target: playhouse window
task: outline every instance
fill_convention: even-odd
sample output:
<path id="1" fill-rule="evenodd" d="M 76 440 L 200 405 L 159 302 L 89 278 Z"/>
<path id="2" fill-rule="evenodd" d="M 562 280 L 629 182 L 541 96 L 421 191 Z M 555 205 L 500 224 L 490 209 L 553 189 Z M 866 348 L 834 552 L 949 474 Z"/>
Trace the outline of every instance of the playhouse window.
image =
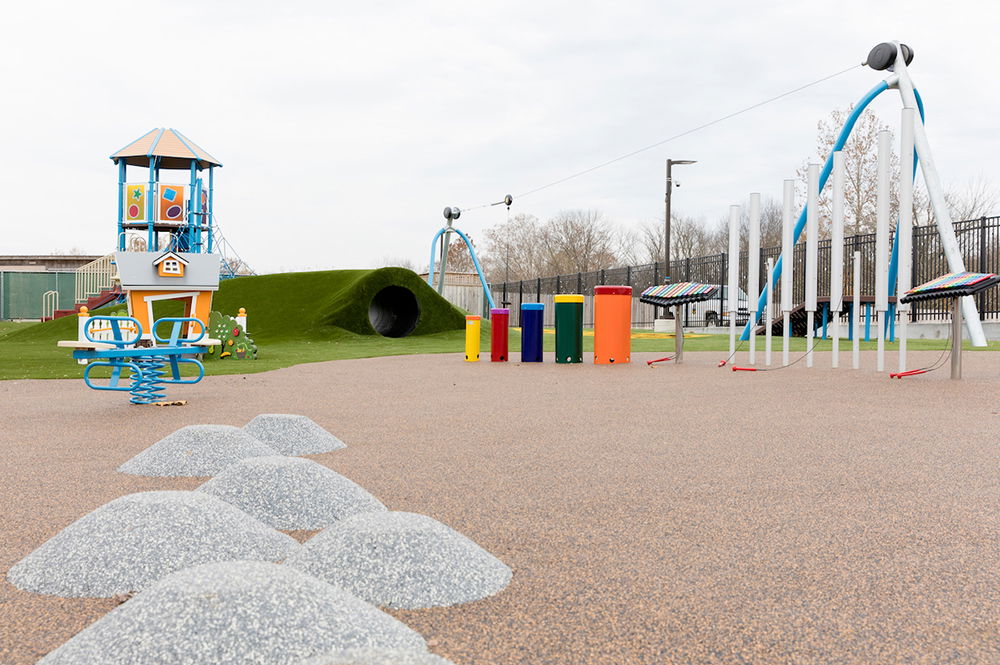
<path id="1" fill-rule="evenodd" d="M 162 269 L 164 274 L 180 274 L 180 264 L 178 260 L 172 259 L 167 259 L 163 262 Z"/>

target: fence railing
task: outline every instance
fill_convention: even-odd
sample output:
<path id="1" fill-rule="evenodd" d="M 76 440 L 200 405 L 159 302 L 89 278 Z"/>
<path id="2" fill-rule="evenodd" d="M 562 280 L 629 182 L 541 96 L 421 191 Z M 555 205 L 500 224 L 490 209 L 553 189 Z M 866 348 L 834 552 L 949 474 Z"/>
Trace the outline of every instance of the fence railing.
<path id="1" fill-rule="evenodd" d="M 495 302 L 512 308 L 511 323 L 519 326 L 521 302 L 551 302 L 554 294 L 569 293 L 592 295 L 594 286 L 607 284 L 632 286 L 635 300 L 633 307 L 633 326 L 650 327 L 657 315 L 655 307 L 638 304 L 638 296 L 645 288 L 668 281 L 690 281 L 726 285 L 728 271 L 728 256 L 724 253 L 671 261 L 669 271 L 664 271 L 662 262 L 492 284 Z M 953 227 L 968 271 L 1000 273 L 1000 215 L 958 222 Z M 913 227 L 911 283 L 915 286 L 949 271 L 936 225 Z M 875 234 L 858 234 L 844 239 L 844 295 L 853 295 L 852 284 L 854 252 L 861 252 L 861 295 L 874 296 L 875 272 Z M 698 326 L 713 322 L 724 323 L 725 302 L 721 287 L 716 299 L 703 304 L 686 306 L 685 325 Z M 818 242 L 818 297 L 830 295 L 831 241 L 827 239 Z M 805 243 L 798 243 L 793 250 L 793 303 L 803 303 L 805 296 Z M 950 309 L 945 301 L 913 302 L 911 316 L 914 321 L 944 320 L 950 317 Z M 1000 319 L 1000 289 L 991 289 L 977 295 L 977 308 L 984 319 Z M 748 252 L 740 254 L 740 308 L 749 307 L 745 291 L 747 287 Z M 777 259 L 781 253 L 781 247 L 761 248 L 759 285 L 766 284 L 766 265 L 769 258 Z M 585 305 L 585 325 L 592 325 L 592 309 L 588 299 Z M 775 303 L 780 302 L 780 282 L 774 285 Z"/>
<path id="2" fill-rule="evenodd" d="M 112 278 L 115 272 L 113 260 L 113 254 L 109 254 L 82 266 L 76 270 L 75 297 L 75 303 L 85 303 L 89 297 L 95 296 L 106 290 L 111 289 L 113 285 Z"/>
<path id="3" fill-rule="evenodd" d="M 59 299 L 59 294 L 58 290 L 50 290 L 42 293 L 42 316 L 43 320 L 52 319 L 55 311 L 58 307 Z"/>

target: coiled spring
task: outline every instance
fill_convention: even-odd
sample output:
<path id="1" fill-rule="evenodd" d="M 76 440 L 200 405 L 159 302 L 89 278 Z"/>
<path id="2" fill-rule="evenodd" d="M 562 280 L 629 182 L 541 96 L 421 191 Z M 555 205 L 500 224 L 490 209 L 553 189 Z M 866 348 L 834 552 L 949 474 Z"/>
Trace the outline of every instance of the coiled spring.
<path id="1" fill-rule="evenodd" d="M 133 370 L 130 402 L 134 404 L 149 404 L 166 400 L 165 388 L 162 381 L 164 364 L 167 360 L 165 356 L 149 356 L 141 358 L 134 358 L 133 362 L 140 368 L 139 373 Z"/>

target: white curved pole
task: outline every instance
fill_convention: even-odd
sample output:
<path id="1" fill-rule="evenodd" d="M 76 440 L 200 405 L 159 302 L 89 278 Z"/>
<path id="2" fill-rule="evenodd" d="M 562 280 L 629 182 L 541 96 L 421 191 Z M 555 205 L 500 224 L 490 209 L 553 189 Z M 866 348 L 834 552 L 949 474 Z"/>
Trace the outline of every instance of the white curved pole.
<path id="1" fill-rule="evenodd" d="M 951 217 L 923 123 L 914 122 L 914 141 L 921 169 L 935 215 L 938 230 L 944 254 L 951 272 L 962 272 L 966 270 L 963 257 L 959 248 Z M 902 52 L 897 41 L 897 55 L 893 68 L 895 75 L 887 79 L 887 83 L 898 90 L 905 108 L 918 109 L 912 81 L 909 75 Z M 971 296 L 962 297 L 962 308 L 972 345 L 978 347 L 985 347 L 987 343 L 975 302 Z"/>

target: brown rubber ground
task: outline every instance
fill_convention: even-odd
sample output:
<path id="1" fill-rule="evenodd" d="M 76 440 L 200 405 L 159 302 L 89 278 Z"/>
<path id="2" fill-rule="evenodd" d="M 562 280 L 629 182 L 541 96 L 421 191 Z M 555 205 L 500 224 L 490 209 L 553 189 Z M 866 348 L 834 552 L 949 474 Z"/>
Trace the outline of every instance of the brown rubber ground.
<path id="1" fill-rule="evenodd" d="M 256 375 L 208 377 L 200 385 L 171 387 L 168 398 L 189 400 L 187 407 L 131 407 L 124 394 L 91 392 L 79 381 L 0 381 L 2 484 L 0 488 L 0 573 L 77 518 L 120 495 L 141 490 L 195 488 L 203 479 L 129 477 L 114 470 L 119 464 L 181 426 L 199 423 L 242 425 L 261 412 L 306 414 L 344 440 L 350 448 L 313 458 L 358 482 L 394 509 L 426 513 L 468 535 L 514 568 L 511 586 L 495 597 L 457 607 L 393 612 L 456 664 L 733 663 L 998 663 L 1000 651 L 1000 353 L 965 353 L 965 380 L 950 382 L 947 368 L 899 381 L 874 373 L 874 354 L 864 354 L 862 371 L 829 369 L 829 354 L 816 354 L 816 365 L 764 373 L 736 373 L 714 366 L 724 353 L 690 353 L 684 365 L 648 368 L 643 361 L 659 354 L 637 354 L 628 366 L 536 364 L 464 363 L 459 355 L 413 356 L 319 363 Z M 56 598 L 19 591 L 0 581 L 0 663 L 31 664 L 112 608 L 116 601 Z M 938 353 L 911 353 L 910 367 L 931 363 Z"/>

